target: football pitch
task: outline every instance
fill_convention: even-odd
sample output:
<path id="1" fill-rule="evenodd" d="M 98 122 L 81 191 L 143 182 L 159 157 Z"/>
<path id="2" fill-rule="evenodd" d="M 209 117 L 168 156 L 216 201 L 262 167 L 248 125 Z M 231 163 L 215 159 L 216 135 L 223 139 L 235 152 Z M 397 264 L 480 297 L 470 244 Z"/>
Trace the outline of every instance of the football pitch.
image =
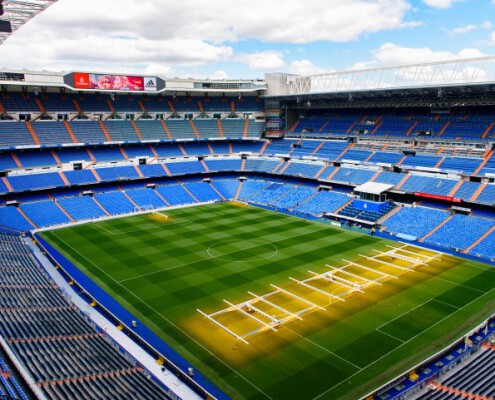
<path id="1" fill-rule="evenodd" d="M 228 395 L 235 399 L 357 399 L 445 347 L 492 313 L 495 308 L 495 269 L 488 265 L 386 240 L 368 235 L 257 208 L 223 203 L 161 211 L 168 219 L 159 214 L 146 214 L 70 227 L 41 233 L 41 235 Z"/>

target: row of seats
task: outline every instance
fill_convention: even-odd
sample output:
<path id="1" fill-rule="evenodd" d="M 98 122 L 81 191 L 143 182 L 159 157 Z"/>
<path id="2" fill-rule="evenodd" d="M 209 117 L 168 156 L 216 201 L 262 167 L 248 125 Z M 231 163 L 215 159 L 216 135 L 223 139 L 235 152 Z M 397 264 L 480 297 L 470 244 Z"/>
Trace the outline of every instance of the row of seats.
<path id="1" fill-rule="evenodd" d="M 372 112 L 364 109 L 357 109 L 353 111 L 336 112 L 332 110 L 311 110 L 291 128 L 291 136 L 311 135 L 316 136 L 331 136 L 364 135 L 394 137 L 403 137 L 421 135 L 451 139 L 457 139 L 474 140 L 487 139 L 495 137 L 494 120 L 491 110 L 487 107 L 452 109 L 449 114 L 433 114 L 428 108 L 392 109 L 376 109 Z"/>
<path id="2" fill-rule="evenodd" d="M 29 145 L 55 146 L 65 144 L 98 144 L 110 142 L 127 142 L 134 143 L 144 141 L 165 141 L 189 139 L 203 139 L 216 138 L 235 139 L 250 138 L 259 139 L 264 129 L 264 123 L 247 119 L 233 119 L 220 120 L 206 119 L 195 120 L 173 119 L 164 121 L 152 120 L 140 120 L 136 121 L 118 120 L 95 121 L 91 120 L 74 120 L 70 122 L 43 121 L 35 122 L 27 122 L 5 121 L 0 122 L 0 148 L 11 148 Z"/>
<path id="3" fill-rule="evenodd" d="M 50 279 L 39 267 L 28 247 L 16 236 L 0 234 L 0 275 L 4 284 L 0 289 L 0 295 L 2 299 L 0 334 L 6 341 L 12 351 L 39 388 L 48 399 L 111 399 L 130 398 L 163 399 L 167 398 L 165 392 L 138 367 L 110 343 L 105 334 L 96 331 L 79 310 L 70 304 Z M 27 398 L 13 393 L 8 393 L 14 398 Z"/>
<path id="4" fill-rule="evenodd" d="M 495 398 L 495 382 L 493 378 L 493 372 L 495 368 L 495 349 L 491 348 L 487 349 L 482 349 L 482 354 L 472 361 L 464 364 L 446 379 L 435 385 L 435 389 L 431 389 L 426 393 L 419 397 L 418 400 L 451 400 L 469 398 L 490 399 Z"/>
<path id="5" fill-rule="evenodd" d="M 384 221 L 383 224 L 387 232 L 395 235 L 400 234 L 413 236 L 419 239 L 424 238 L 425 243 L 460 251 L 469 250 L 470 254 L 477 255 L 483 258 L 491 259 L 493 256 L 493 248 L 490 249 L 490 244 L 493 244 L 494 237 L 491 233 L 495 228 L 495 220 L 488 218 L 484 218 L 459 214 L 452 215 L 448 211 L 418 206 L 420 207 L 404 207 Z M 481 242 L 477 243 L 482 238 Z"/>
<path id="6" fill-rule="evenodd" d="M 269 155 L 289 155 L 293 157 L 301 157 L 309 155 L 331 161 L 346 161 L 376 163 L 400 164 L 404 167 L 433 167 L 437 166 L 443 169 L 471 174 L 477 170 L 483 160 L 479 158 L 433 156 L 429 155 L 404 156 L 399 153 L 356 150 L 350 149 L 343 153 L 349 146 L 348 142 L 328 141 L 311 141 L 277 140 L 270 143 L 262 154 Z M 122 160 L 126 158 L 145 157 L 167 157 L 182 156 L 183 152 L 178 144 L 157 144 L 153 145 L 130 145 L 118 147 L 66 148 L 59 148 L 52 150 L 26 150 L 0 153 L 0 169 L 4 170 L 20 168 L 53 166 L 65 162 L 85 160 L 108 161 Z M 192 143 L 184 142 L 181 146 L 188 155 L 228 154 L 232 152 L 250 152 L 259 153 L 262 148 L 263 142 L 228 142 Z M 100 143 L 106 141 L 100 126 L 95 122 L 81 121 L 73 129 L 76 133 L 80 131 L 95 136 L 95 131 L 91 127 L 100 132 L 100 137 L 92 142 Z M 139 131 L 148 133 L 154 125 L 158 125 L 158 134 L 155 138 L 142 133 L 143 140 L 162 140 L 164 132 L 163 127 L 159 121 L 138 121 L 135 125 L 144 124 Z M 113 122 L 110 124 L 107 120 L 107 125 L 120 125 L 119 129 L 107 127 L 111 137 L 124 141 L 122 126 L 126 125 L 130 135 L 135 135 L 135 131 L 128 121 Z M 480 176 L 491 171 L 494 160 L 488 161 L 484 168 L 479 172 Z M 61 124 L 52 122 L 43 122 L 32 126 L 50 124 Z M 185 136 L 192 139 L 196 138 L 193 131 Z M 177 123 L 183 125 L 183 121 L 172 121 L 168 124 Z M 229 138 L 241 138 L 242 136 L 228 135 Z M 190 123 L 186 123 L 186 128 L 191 129 Z M 171 128 L 170 132 L 175 133 L 178 131 Z M 10 134 L 8 140 L 12 139 Z M 259 134 L 254 137 L 259 138 Z"/>
<path id="7" fill-rule="evenodd" d="M 353 202 L 345 207 L 341 210 L 340 210 L 338 214 L 344 216 L 363 220 L 373 222 L 377 221 L 384 216 L 392 211 L 396 206 L 393 202 L 388 202 L 386 206 L 380 211 L 374 211 L 364 210 L 360 208 L 355 207 Z"/>
<path id="8" fill-rule="evenodd" d="M 17 380 L 12 374 L 11 370 L 2 358 L 0 358 L 0 399 L 7 398 L 29 400 L 30 398 L 24 391 Z"/>
<path id="9" fill-rule="evenodd" d="M 356 149 L 344 141 L 302 140 L 287 139 L 283 140 L 273 141 L 267 147 L 264 154 L 281 155 L 301 158 L 307 156 L 316 157 L 332 161 L 347 162 L 371 163 L 374 164 L 382 163 L 401 166 L 407 168 L 425 167 L 430 168 L 436 168 L 468 174 L 472 174 L 479 169 L 483 160 L 479 154 L 469 157 L 459 157 L 451 156 L 422 154 L 419 152 L 415 155 L 409 155 L 405 156 L 399 148 L 395 152 L 393 148 L 386 151 Z M 476 174 L 483 176 L 485 172 L 490 172 L 491 164 L 489 164 L 483 169 Z"/>
<path id="10" fill-rule="evenodd" d="M 428 243 L 450 248 L 463 250 L 467 248 L 475 242 L 479 238 L 495 226 L 495 220 L 458 214 L 456 214 L 451 219 L 432 234 L 425 239 L 425 242 Z"/>
<path id="11" fill-rule="evenodd" d="M 70 93 L 64 94 L 51 93 L 36 95 L 32 93 L 24 94 L 16 92 L 3 93 L 0 102 L 7 113 L 24 113 L 28 112 L 41 113 L 41 108 L 48 113 L 56 113 L 65 112 L 74 113 L 78 112 L 78 108 L 84 113 L 109 113 L 113 111 L 120 112 L 148 113 L 155 112 L 169 113 L 174 112 L 186 112 L 197 113 L 202 111 L 207 112 L 263 112 L 264 104 L 262 99 L 255 96 L 236 97 L 232 96 L 187 97 L 183 96 L 159 96 L 130 94 L 126 95 L 111 94 L 74 94 Z"/>
<path id="12" fill-rule="evenodd" d="M 204 142 L 184 142 L 180 144 L 174 143 L 117 146 L 62 148 L 51 150 L 25 150 L 12 152 L 8 151 L 0 152 L 0 171 L 34 168 L 53 167 L 57 166 L 59 162 L 64 164 L 76 162 L 114 162 L 137 158 L 169 158 L 191 156 L 228 155 L 232 153 L 249 153 L 258 154 L 262 151 L 263 142 L 255 141 L 229 142 L 213 142 L 208 143 Z"/>
<path id="13" fill-rule="evenodd" d="M 173 160 L 155 164 L 102 167 L 92 169 L 56 172 L 46 172 L 33 174 L 13 175 L 0 179 L 0 194 L 6 194 L 10 192 L 20 192 L 81 185 L 159 177 L 170 175 L 175 176 L 212 172 L 247 171 L 271 173 L 276 173 L 291 176 L 334 181 L 352 185 L 358 185 L 371 181 L 390 184 L 405 192 L 419 192 L 452 197 L 489 205 L 495 204 L 495 184 L 457 180 L 450 178 L 435 177 L 414 173 L 407 174 L 353 167 L 336 167 L 315 162 L 283 161 L 277 158 L 267 158 L 249 157 L 245 162 L 237 157 L 230 158 L 206 159 L 202 162 L 197 160 Z M 100 160 L 105 158 L 105 154 L 93 149 L 91 154 L 97 154 Z M 123 155 L 116 147 L 117 154 Z M 106 155 L 111 159 L 111 152 Z"/>

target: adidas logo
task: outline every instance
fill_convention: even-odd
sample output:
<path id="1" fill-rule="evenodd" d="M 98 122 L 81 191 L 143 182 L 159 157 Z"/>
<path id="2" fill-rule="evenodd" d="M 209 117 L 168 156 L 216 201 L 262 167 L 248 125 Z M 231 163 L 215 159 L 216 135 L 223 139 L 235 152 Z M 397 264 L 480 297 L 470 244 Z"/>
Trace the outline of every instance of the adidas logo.
<path id="1" fill-rule="evenodd" d="M 147 87 L 155 87 L 155 82 L 153 80 L 149 80 L 145 85 Z"/>

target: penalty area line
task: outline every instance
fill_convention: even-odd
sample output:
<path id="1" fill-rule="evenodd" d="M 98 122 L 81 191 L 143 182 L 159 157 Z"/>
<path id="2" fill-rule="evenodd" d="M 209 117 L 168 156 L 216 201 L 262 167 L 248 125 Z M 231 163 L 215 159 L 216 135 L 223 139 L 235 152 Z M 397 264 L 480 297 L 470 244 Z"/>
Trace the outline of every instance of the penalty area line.
<path id="1" fill-rule="evenodd" d="M 403 343 L 405 342 L 404 340 L 397 338 L 397 337 L 386 332 L 382 331 L 378 328 L 374 329 L 378 332 L 383 334 Z"/>
<path id="2" fill-rule="evenodd" d="M 337 358 L 350 365 L 359 370 L 358 371 L 358 372 L 364 368 L 360 367 L 346 359 L 342 357 L 322 346 L 306 337 L 305 337 L 300 334 L 289 328 L 285 327 L 285 329 L 289 331 L 304 340 L 323 350 Z"/>
<path id="3" fill-rule="evenodd" d="M 390 354 L 402 347 L 406 344 L 412 341 L 418 337 L 444 321 L 468 306 L 484 297 L 491 292 L 495 291 L 495 287 L 490 290 L 491 291 L 486 292 L 463 306 L 459 308 L 443 318 L 432 324 L 425 329 L 414 336 L 408 340 L 402 343 L 395 348 L 384 354 L 377 359 L 366 366 L 361 370 L 365 370 L 367 369 L 381 360 Z M 358 371 L 339 382 L 317 396 L 312 399 L 314 400 L 320 399 L 323 395 L 324 396 L 329 392 L 360 373 L 362 371 Z M 396 377 L 400 376 L 405 373 L 413 367 L 405 369 L 405 371 L 401 373 L 397 373 Z M 394 318 L 391 322 L 398 318 Z M 469 333 L 469 330 L 464 331 Z M 420 361 L 415 364 L 421 363 Z M 428 355 L 424 356 L 427 358 Z M 424 304 L 428 302 L 422 303 Z"/>

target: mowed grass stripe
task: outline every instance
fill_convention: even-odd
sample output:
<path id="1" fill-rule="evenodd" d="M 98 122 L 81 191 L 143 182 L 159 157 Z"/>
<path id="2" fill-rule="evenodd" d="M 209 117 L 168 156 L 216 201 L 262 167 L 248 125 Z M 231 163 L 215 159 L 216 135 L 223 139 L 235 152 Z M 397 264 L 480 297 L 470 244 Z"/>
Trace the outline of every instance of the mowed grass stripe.
<path id="1" fill-rule="evenodd" d="M 270 283 L 285 285 L 290 275 L 299 280 L 308 277 L 307 269 L 324 272 L 326 263 L 337 267 L 343 264 L 342 259 L 359 260 L 358 254 L 373 255 L 372 249 L 384 250 L 389 242 L 369 236 L 251 207 L 234 207 L 224 203 L 205 206 L 163 211 L 170 217 L 170 222 L 156 221 L 149 216 L 132 217 L 100 223 L 108 232 L 92 223 L 58 231 L 60 240 L 50 232 L 43 234 L 132 312 L 233 398 L 250 399 L 262 398 L 310 400 L 317 396 L 327 399 L 356 399 L 374 386 L 411 366 L 411 353 L 419 358 L 439 349 L 436 339 L 442 342 L 469 326 L 470 318 L 465 318 L 464 309 L 450 314 L 444 303 L 471 311 L 476 323 L 480 317 L 468 302 L 479 305 L 479 296 L 485 295 L 487 309 L 495 298 L 492 292 L 488 293 L 486 282 L 492 276 L 489 268 L 482 264 L 451 258 L 414 273 L 408 273 L 353 297 L 344 303 L 327 307 L 327 312 L 314 312 L 276 332 L 254 336 L 249 347 L 232 350 L 234 339 L 220 335 L 195 312 L 196 307 L 211 312 L 224 307 L 223 298 L 235 303 L 250 299 L 247 290 L 261 295 L 272 289 Z M 444 319 L 404 343 L 376 330 L 423 302 L 432 302 L 447 314 Z M 251 241 L 276 242 L 278 254 L 268 259 L 252 260 L 258 252 L 245 251 Z M 223 241 L 232 241 L 224 247 L 223 254 L 233 252 L 248 261 L 207 257 L 207 248 Z M 159 274 L 142 277 L 119 284 L 114 280 L 131 278 L 159 270 Z M 96 267 L 62 243 L 62 239 L 89 258 Z M 163 269 L 184 263 L 194 265 L 168 270 Z M 260 253 L 269 253 L 264 244 L 259 244 Z M 463 288 L 457 297 L 455 291 L 458 286 Z M 419 320 L 417 329 L 426 323 Z M 385 331 L 391 334 L 392 324 Z M 357 367 L 364 369 L 356 374 Z M 119 230 L 126 233 L 114 235 Z"/>
<path id="2" fill-rule="evenodd" d="M 256 235 L 264 239 L 254 239 L 251 246 L 237 249 L 231 244 L 232 250 L 216 254 L 213 252 L 209 251 L 213 246 L 224 243 L 228 240 L 242 240 L 242 236 L 237 239 L 228 239 L 212 242 L 210 246 L 205 250 L 204 246 L 200 248 L 202 254 L 198 254 L 197 259 L 191 262 L 176 265 L 144 274 L 120 280 L 120 282 L 125 282 L 136 279 L 147 278 L 153 274 L 153 279 L 159 279 L 155 275 L 178 268 L 190 268 L 195 270 L 198 266 L 196 264 L 201 263 L 202 267 L 213 263 L 207 263 L 211 259 L 219 258 L 221 262 L 228 261 L 233 262 L 237 258 L 244 260 L 247 259 L 252 262 L 261 262 L 273 257 L 274 249 L 268 245 L 274 245 L 277 253 L 285 248 L 294 246 L 295 238 L 299 244 L 301 239 L 310 241 L 317 237 L 321 237 L 321 233 L 312 231 L 305 233 L 299 233 L 289 230 L 284 232 L 284 235 L 291 234 L 295 235 L 290 238 L 285 238 L 278 240 L 268 241 L 269 236 Z M 178 250 L 184 254 L 194 254 L 194 250 L 190 247 L 185 248 L 181 245 Z M 232 238 L 232 234 L 225 237 Z M 279 232 L 276 237 L 281 237 Z M 165 250 L 168 255 L 170 251 Z M 224 260 L 227 256 L 228 260 Z"/>
<path id="3" fill-rule="evenodd" d="M 449 315 L 458 308 L 433 299 L 415 308 L 382 326 L 376 329 L 382 332 L 388 334 L 402 341 L 407 341 L 414 337 L 425 330 L 428 327 Z"/>

